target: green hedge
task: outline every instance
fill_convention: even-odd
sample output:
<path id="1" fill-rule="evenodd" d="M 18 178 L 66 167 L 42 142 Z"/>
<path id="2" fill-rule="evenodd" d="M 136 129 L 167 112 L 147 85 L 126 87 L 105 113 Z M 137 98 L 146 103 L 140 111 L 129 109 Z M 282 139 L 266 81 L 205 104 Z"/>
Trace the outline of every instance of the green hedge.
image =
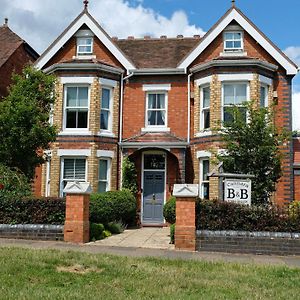
<path id="1" fill-rule="evenodd" d="M 90 222 L 97 223 L 101 223 L 105 225 L 111 222 L 116 221 L 120 221 L 125 224 L 134 225 L 136 218 L 136 200 L 130 191 L 126 190 L 122 190 L 120 191 L 112 191 L 104 193 L 97 193 L 91 195 L 90 206 Z"/>
<path id="2" fill-rule="evenodd" d="M 0 197 L 0 223 L 5 224 L 64 224 L 65 218 L 65 199 L 61 198 L 12 198 Z"/>
<path id="3" fill-rule="evenodd" d="M 165 203 L 163 211 L 163 215 L 165 219 L 168 223 L 173 224 L 176 222 L 176 198 L 173 196 L 171 196 L 169 200 Z"/>
<path id="4" fill-rule="evenodd" d="M 279 208 L 275 206 L 249 206 L 226 202 L 206 200 L 202 200 L 198 199 L 196 203 L 196 222 L 198 230 L 229 230 L 252 231 L 286 232 L 300 232 L 300 209 L 299 209 L 293 205 L 288 208 Z"/>

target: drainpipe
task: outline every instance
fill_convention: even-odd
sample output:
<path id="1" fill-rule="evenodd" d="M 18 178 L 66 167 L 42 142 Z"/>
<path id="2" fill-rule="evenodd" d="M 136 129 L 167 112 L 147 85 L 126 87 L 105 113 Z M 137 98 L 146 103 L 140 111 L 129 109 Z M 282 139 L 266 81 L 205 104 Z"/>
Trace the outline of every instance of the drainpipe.
<path id="1" fill-rule="evenodd" d="M 119 134 L 119 143 L 121 143 L 122 139 L 123 121 L 123 103 L 124 85 L 124 81 L 133 76 L 135 74 L 131 73 L 129 75 L 123 78 L 123 74 L 121 74 L 121 87 L 120 104 L 120 117 Z"/>
<path id="2" fill-rule="evenodd" d="M 193 74 L 194 73 L 190 73 L 189 75 L 188 73 L 188 124 L 187 139 L 187 143 L 190 143 L 190 123 L 191 115 L 190 108 L 191 104 L 190 106 L 191 101 L 190 100 L 191 96 L 190 85 L 190 79 Z"/>

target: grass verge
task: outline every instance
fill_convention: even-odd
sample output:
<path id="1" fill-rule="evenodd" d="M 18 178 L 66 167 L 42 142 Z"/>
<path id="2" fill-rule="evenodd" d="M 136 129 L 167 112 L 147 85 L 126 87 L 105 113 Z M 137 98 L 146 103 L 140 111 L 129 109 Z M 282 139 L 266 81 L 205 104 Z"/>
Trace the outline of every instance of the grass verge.
<path id="1" fill-rule="evenodd" d="M 0 263 L 0 299 L 298 299 L 300 292 L 300 269 L 277 266 L 262 266 L 242 264 L 218 263 L 150 258 L 131 258 L 100 254 L 91 254 L 76 252 L 66 252 L 54 250 L 34 250 L 15 248 L 1 248 Z"/>

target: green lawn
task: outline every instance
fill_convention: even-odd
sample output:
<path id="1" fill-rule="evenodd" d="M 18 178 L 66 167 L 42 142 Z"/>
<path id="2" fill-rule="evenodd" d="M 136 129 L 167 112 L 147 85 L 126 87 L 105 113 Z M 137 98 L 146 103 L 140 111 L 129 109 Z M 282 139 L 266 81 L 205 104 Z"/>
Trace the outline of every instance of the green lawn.
<path id="1" fill-rule="evenodd" d="M 95 255 L 76 252 L 67 252 L 51 250 L 30 250 L 15 248 L 0 248 L 0 299 L 300 299 L 300 269 L 295 269 L 276 266 L 272 267 L 241 264 L 216 263 L 193 261 L 169 260 L 149 258 L 129 258 L 99 254 Z"/>

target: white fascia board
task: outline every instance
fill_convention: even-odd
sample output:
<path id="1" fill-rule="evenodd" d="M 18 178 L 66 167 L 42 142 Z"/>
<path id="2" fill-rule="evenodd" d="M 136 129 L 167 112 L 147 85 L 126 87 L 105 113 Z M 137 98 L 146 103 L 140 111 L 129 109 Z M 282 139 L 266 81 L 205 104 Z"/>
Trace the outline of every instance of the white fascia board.
<path id="1" fill-rule="evenodd" d="M 84 156 L 91 156 L 91 149 L 58 149 L 57 152 L 57 156 L 79 156 L 77 157 Z"/>
<path id="2" fill-rule="evenodd" d="M 249 34 L 280 64 L 286 69 L 288 75 L 295 75 L 298 71 L 296 67 L 284 57 L 285 56 L 281 53 L 253 27 L 237 10 L 233 9 L 218 25 L 211 33 L 204 38 L 204 39 L 178 67 L 186 69 L 214 40 L 229 24 L 232 20 L 236 20 L 245 31 Z"/>
<path id="3" fill-rule="evenodd" d="M 112 87 L 116 87 L 117 85 L 117 81 L 109 79 L 103 78 L 99 78 L 99 83 L 102 85 Z"/>
<path id="4" fill-rule="evenodd" d="M 83 84 L 92 84 L 94 79 L 93 77 L 78 77 L 74 76 L 72 77 L 60 77 L 60 80 L 62 84 L 76 84 L 74 83 Z"/>
<path id="5" fill-rule="evenodd" d="M 97 157 L 110 158 L 114 158 L 114 151 L 106 150 L 97 150 Z"/>
<path id="6" fill-rule="evenodd" d="M 205 158 L 208 157 L 208 158 L 212 156 L 211 152 L 203 150 L 201 151 L 197 151 L 197 159 L 201 158 Z"/>
<path id="7" fill-rule="evenodd" d="M 171 90 L 171 84 L 144 84 L 142 88 L 144 92 L 145 91 L 167 91 Z"/>
<path id="8" fill-rule="evenodd" d="M 85 23 L 90 29 L 108 49 L 116 58 L 127 70 L 136 68 L 132 64 L 120 51 L 111 41 L 102 30 L 100 30 L 92 20 L 85 14 L 83 14 L 71 28 L 60 38 L 46 54 L 39 62 L 35 65 L 37 69 L 42 69 L 47 62 L 53 57 L 70 38 L 78 31 L 81 26 Z"/>

